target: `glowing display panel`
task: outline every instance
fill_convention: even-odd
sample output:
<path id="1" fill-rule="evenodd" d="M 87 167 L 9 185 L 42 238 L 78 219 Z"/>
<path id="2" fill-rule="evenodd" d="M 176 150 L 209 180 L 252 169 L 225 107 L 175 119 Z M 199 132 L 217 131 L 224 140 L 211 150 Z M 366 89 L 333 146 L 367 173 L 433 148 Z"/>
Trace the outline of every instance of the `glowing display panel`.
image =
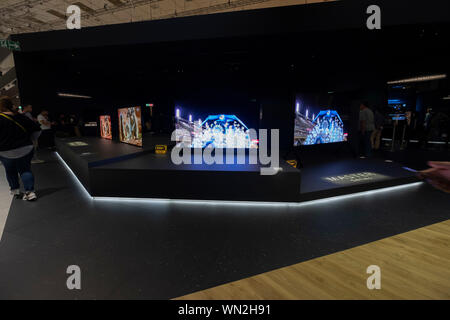
<path id="1" fill-rule="evenodd" d="M 105 139 L 112 140 L 111 121 L 111 117 L 108 115 L 103 115 L 105 116 L 100 116 L 100 133 L 101 137 Z"/>
<path id="2" fill-rule="evenodd" d="M 119 138 L 121 142 L 138 146 L 143 146 L 142 135 L 142 128 L 141 107 L 131 107 L 129 108 L 123 108 L 118 110 L 119 130 Z"/>
<path id="3" fill-rule="evenodd" d="M 239 119 L 236 115 L 229 115 L 223 114 L 207 116 L 204 120 L 200 119 L 194 120 L 193 115 L 189 114 L 185 119 L 180 109 L 176 107 L 175 112 L 175 126 L 177 130 L 177 142 L 181 141 L 188 142 L 192 148 L 204 148 L 208 147 L 217 148 L 258 148 L 258 142 L 256 132 L 248 128 L 244 122 Z"/>
<path id="4" fill-rule="evenodd" d="M 341 109 L 322 107 L 319 106 L 324 104 L 321 100 L 321 96 L 316 94 L 306 94 L 304 95 L 297 95 L 295 103 L 295 113 L 294 136 L 294 146 L 313 145 L 335 143 L 347 141 L 347 134 L 345 130 L 344 123 L 339 113 Z"/>

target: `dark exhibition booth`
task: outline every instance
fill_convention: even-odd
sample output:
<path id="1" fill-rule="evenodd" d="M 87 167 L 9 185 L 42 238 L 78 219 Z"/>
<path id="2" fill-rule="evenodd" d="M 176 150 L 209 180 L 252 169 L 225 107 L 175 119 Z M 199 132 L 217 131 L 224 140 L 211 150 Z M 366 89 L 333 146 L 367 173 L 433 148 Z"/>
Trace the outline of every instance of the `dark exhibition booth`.
<path id="1" fill-rule="evenodd" d="M 34 116 L 46 109 L 54 126 L 54 147 L 38 149 L 43 163 L 33 164 L 38 200 L 33 202 L 13 200 L 0 247 L 0 252 L 12 257 L 7 265 L 0 256 L 0 297 L 58 299 L 170 299 L 344 251 L 448 220 L 449 197 L 418 174 L 432 161 L 448 161 L 450 124 L 450 1 L 434 0 L 435 6 L 408 0 L 340 1 L 90 27 L 11 35 L 11 39 L 20 43 L 21 50 L 13 53 L 22 107 L 32 104 Z M 341 298 L 337 289 L 323 278 L 343 279 L 333 273 L 342 262 L 350 262 L 358 274 L 343 285 L 358 299 L 372 299 L 376 293 L 366 290 L 366 262 L 383 264 L 389 277 L 391 257 L 404 259 L 405 270 L 416 263 L 397 251 L 406 247 L 402 239 L 382 247 L 391 253 L 372 262 L 372 249 L 362 249 L 363 263 L 345 252 L 336 263 L 313 265 L 304 276 L 323 285 L 314 297 Z M 403 288 L 441 278 L 427 269 L 419 280 L 399 267 L 400 280 L 380 297 L 394 300 Z M 381 121 L 377 145 L 369 150 L 360 117 L 368 106 Z M 72 263 L 83 267 L 83 290 L 66 290 L 66 269 Z M 373 1 L 383 7 L 381 30 L 368 30 L 366 9 Z M 419 257 L 425 257 L 430 248 L 423 244 L 430 234 L 411 242 L 420 246 Z M 277 282 L 301 277 L 296 270 L 291 278 L 282 276 L 269 283 L 283 291 Z M 435 292 L 424 290 L 423 295 L 449 296 L 437 283 Z M 319 266 L 326 267 L 325 276 L 309 277 Z M 436 273 L 444 278 L 445 260 L 439 261 Z M 293 299 L 303 290 L 289 284 Z M 442 236 L 431 245 L 445 243 Z"/>
<path id="2" fill-rule="evenodd" d="M 76 122 L 76 134 L 56 138 L 57 151 L 92 197 L 152 198 L 210 200 L 236 200 L 300 202 L 416 182 L 415 172 L 399 164 L 378 159 L 357 159 L 360 153 L 358 131 L 359 104 L 366 100 L 374 107 L 385 108 L 389 93 L 388 81 L 419 74 L 442 73 L 448 70 L 448 48 L 444 40 L 450 33 L 449 24 L 409 25 L 399 17 L 385 16 L 383 29 L 374 31 L 358 27 L 360 19 L 351 18 L 351 12 L 338 3 L 327 5 L 288 7 L 196 17 L 89 28 L 76 31 L 59 31 L 14 36 L 22 45 L 24 51 L 14 54 L 23 103 L 46 109 L 55 117 L 70 115 Z M 248 156 L 251 151 L 259 150 L 258 129 L 279 129 L 280 161 L 275 175 L 260 175 L 260 164 L 185 164 L 175 165 L 171 159 L 171 149 L 184 138 L 170 136 L 175 129 L 188 133 L 191 150 L 215 148 L 242 150 Z M 164 154 L 155 154 L 155 145 L 170 149 Z M 250 129 L 256 130 L 256 137 L 250 137 Z M 313 19 L 320 13 L 323 20 Z M 427 110 L 416 110 L 423 115 Z"/>

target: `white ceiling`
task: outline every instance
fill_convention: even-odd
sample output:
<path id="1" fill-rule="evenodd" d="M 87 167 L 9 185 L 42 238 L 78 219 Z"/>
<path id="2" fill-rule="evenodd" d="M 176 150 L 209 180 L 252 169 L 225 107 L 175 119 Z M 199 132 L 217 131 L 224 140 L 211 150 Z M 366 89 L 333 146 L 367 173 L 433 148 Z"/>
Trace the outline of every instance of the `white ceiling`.
<path id="1" fill-rule="evenodd" d="M 70 4 L 79 4 L 82 11 L 82 27 L 94 26 L 157 19 L 164 19 L 190 15 L 197 15 L 230 11 L 254 9 L 268 7 L 310 3 L 334 1 L 335 0 L 0 0 L 0 38 L 7 38 L 9 34 L 24 33 L 62 29 L 66 27 L 65 11 Z"/>

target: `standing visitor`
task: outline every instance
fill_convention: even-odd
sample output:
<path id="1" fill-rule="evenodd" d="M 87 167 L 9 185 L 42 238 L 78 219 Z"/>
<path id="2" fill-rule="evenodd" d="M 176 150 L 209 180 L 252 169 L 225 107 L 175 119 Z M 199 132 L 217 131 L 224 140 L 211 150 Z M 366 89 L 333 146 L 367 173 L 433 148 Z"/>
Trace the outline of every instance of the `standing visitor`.
<path id="1" fill-rule="evenodd" d="M 26 105 L 22 110 L 22 114 L 31 120 L 35 122 L 37 122 L 37 119 L 33 117 L 32 113 L 33 107 L 32 109 L 32 105 Z"/>
<path id="2" fill-rule="evenodd" d="M 52 127 L 53 123 L 49 120 L 49 115 L 48 111 L 44 109 L 40 113 L 37 118 L 39 124 L 42 132 L 41 136 L 39 140 L 39 147 L 42 148 L 52 148 L 54 145 L 54 140 Z"/>
<path id="3" fill-rule="evenodd" d="M 31 120 L 36 123 L 38 122 L 36 118 L 33 117 L 32 113 L 33 109 L 32 105 L 27 105 L 23 108 L 22 113 L 22 114 Z M 33 164 L 44 163 L 44 161 L 39 159 L 37 155 L 38 143 L 38 141 L 37 140 L 33 140 L 34 150 L 34 155 L 32 161 L 31 161 Z"/>
<path id="4" fill-rule="evenodd" d="M 34 177 L 31 168 L 31 162 L 34 153 L 33 140 L 37 140 L 41 131 L 37 124 L 25 116 L 18 113 L 10 98 L 6 97 L 0 97 L 0 159 L 5 169 L 6 175 L 12 195 L 21 196 L 19 177 L 22 181 L 25 192 L 23 196 L 23 200 L 32 201 L 37 199 L 34 189 Z"/>
<path id="5" fill-rule="evenodd" d="M 368 108 L 368 103 L 364 102 L 360 104 L 360 125 L 359 127 L 360 131 L 360 135 L 363 147 L 363 156 L 370 157 L 372 153 L 371 138 L 372 134 L 375 129 L 374 116 L 373 112 Z"/>
<path id="6" fill-rule="evenodd" d="M 424 121 L 424 126 L 425 130 L 428 130 L 429 128 L 430 122 L 433 114 L 432 113 L 432 108 L 427 108 L 427 110 Z"/>
<path id="7" fill-rule="evenodd" d="M 375 108 L 374 118 L 374 122 L 375 128 L 371 136 L 371 146 L 373 150 L 380 150 L 382 132 L 385 119 L 383 115 L 379 110 L 378 108 Z"/>

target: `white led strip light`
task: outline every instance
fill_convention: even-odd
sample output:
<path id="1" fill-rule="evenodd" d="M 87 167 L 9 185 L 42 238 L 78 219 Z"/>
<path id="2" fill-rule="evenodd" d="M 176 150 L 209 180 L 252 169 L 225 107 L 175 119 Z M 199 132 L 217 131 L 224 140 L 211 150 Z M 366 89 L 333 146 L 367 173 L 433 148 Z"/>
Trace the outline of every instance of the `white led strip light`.
<path id="1" fill-rule="evenodd" d="M 71 175 L 83 191 L 84 195 L 91 199 L 92 199 L 92 197 L 78 178 L 74 173 L 72 170 L 59 154 L 58 152 L 55 152 L 56 155 L 63 165 Z"/>
<path id="2" fill-rule="evenodd" d="M 417 77 L 409 78 L 398 80 L 390 81 L 386 82 L 390 85 L 395 84 L 402 84 L 406 83 L 421 82 L 437 80 L 444 79 L 448 76 L 445 74 L 440 74 L 438 75 L 421 76 Z"/>
<path id="3" fill-rule="evenodd" d="M 58 96 L 62 97 L 71 98 L 77 98 L 86 99 L 90 99 L 93 97 L 88 96 L 75 94 L 65 93 L 58 93 Z"/>
<path id="4" fill-rule="evenodd" d="M 111 197 L 92 197 L 67 164 L 57 152 L 55 152 L 57 156 L 82 189 L 87 197 L 94 201 L 109 202 L 122 202 L 164 204 L 172 204 L 215 205 L 224 206 L 222 205 L 241 206 L 275 206 L 273 207 L 291 206 L 295 207 L 328 203 L 334 201 L 343 200 L 371 195 L 408 189 L 420 186 L 424 182 L 417 182 L 396 186 L 377 189 L 345 195 L 331 197 L 327 198 L 302 202 L 270 202 L 250 201 L 206 200 L 192 200 L 170 199 L 148 198 L 133 198 Z"/>

